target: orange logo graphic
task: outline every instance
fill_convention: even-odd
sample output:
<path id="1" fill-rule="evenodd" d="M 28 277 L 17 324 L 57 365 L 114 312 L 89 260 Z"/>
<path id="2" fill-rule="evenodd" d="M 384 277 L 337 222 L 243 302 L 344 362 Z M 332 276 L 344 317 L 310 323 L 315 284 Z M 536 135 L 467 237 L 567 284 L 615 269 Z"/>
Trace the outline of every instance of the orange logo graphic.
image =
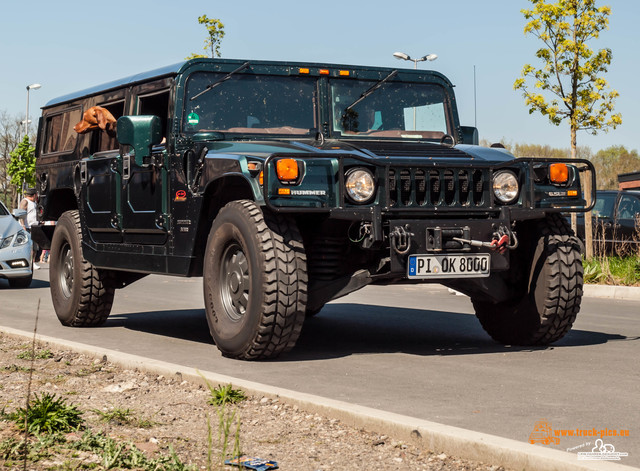
<path id="1" fill-rule="evenodd" d="M 560 440 L 559 438 L 553 436 L 553 431 L 550 423 L 545 420 L 547 419 L 543 419 L 535 422 L 534 428 L 529 437 L 529 441 L 531 444 L 540 443 L 547 445 L 552 444 L 559 444 Z"/>

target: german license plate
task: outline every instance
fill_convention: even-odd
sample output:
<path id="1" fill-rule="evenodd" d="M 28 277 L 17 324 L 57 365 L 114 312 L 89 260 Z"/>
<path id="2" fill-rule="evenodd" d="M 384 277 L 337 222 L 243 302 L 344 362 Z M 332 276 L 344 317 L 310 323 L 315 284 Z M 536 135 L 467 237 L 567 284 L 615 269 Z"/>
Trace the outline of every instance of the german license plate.
<path id="1" fill-rule="evenodd" d="M 455 254 L 451 255 L 410 255 L 408 263 L 408 278 L 412 279 L 423 278 L 456 278 L 487 277 L 490 273 L 490 254 Z"/>

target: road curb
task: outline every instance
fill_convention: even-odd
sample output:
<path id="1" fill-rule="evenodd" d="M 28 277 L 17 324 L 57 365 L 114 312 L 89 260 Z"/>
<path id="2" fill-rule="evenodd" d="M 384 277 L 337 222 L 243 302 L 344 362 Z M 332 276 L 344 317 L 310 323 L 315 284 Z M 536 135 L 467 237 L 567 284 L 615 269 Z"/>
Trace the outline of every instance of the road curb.
<path id="1" fill-rule="evenodd" d="M 583 290 L 584 296 L 593 297 L 615 299 L 640 301 L 640 287 L 609 285 L 605 285 L 585 284 Z"/>
<path id="2" fill-rule="evenodd" d="M 251 395 L 278 398 L 307 411 L 340 420 L 344 424 L 377 432 L 431 451 L 443 452 L 451 456 L 498 465 L 518 470 L 557 471 L 619 471 L 639 469 L 624 465 L 601 461 L 595 462 L 579 461 L 575 454 L 487 434 L 450 426 L 313 395 L 276 387 L 179 365 L 42 335 L 36 335 L 37 340 L 65 349 L 70 349 L 88 356 L 103 359 L 128 369 L 136 369 L 201 384 L 207 381 L 211 384 L 231 384 L 241 388 Z M 32 339 L 34 334 L 0 325 L 0 332 L 21 338 Z"/>

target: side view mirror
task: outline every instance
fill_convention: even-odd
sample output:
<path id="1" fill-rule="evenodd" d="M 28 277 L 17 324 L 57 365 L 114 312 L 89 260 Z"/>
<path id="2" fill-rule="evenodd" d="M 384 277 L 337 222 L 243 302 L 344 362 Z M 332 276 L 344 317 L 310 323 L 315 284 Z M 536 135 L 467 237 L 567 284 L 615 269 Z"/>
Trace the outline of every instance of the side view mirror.
<path id="1" fill-rule="evenodd" d="M 469 126 L 461 126 L 462 138 L 464 144 L 479 145 L 479 136 L 477 128 Z"/>
<path id="2" fill-rule="evenodd" d="M 120 144 L 129 145 L 133 148 L 136 164 L 143 165 L 144 158 L 151 154 L 151 147 L 161 143 L 162 139 L 162 128 L 161 119 L 157 116 L 144 115 L 146 116 L 122 116 L 117 121 L 117 138 Z"/>
<path id="3" fill-rule="evenodd" d="M 15 209 L 14 211 L 13 209 L 12 215 L 16 220 L 26 218 L 27 212 L 26 210 L 22 209 Z"/>

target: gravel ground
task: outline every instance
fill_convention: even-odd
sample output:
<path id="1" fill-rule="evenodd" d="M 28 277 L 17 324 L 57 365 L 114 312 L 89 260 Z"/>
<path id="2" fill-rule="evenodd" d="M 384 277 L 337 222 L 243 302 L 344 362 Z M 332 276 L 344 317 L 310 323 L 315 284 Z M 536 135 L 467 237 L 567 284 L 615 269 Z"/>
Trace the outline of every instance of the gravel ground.
<path id="1" fill-rule="evenodd" d="M 83 411 L 86 429 L 103 433 L 121 442 L 132 443 L 150 457 L 167 456 L 172 448 L 183 463 L 191 464 L 194 469 L 207 469 L 209 452 L 214 456 L 215 469 L 219 469 L 215 460 L 220 454 L 218 438 L 218 412 L 208 401 L 212 394 L 204 386 L 127 369 L 74 352 L 60 350 L 42 343 L 36 345 L 36 360 L 20 358 L 32 350 L 31 343 L 0 333 L 0 468 L 5 469 L 23 469 L 24 465 L 2 456 L 2 444 L 22 436 L 7 415 L 24 406 L 29 382 L 29 371 L 32 367 L 31 397 L 47 392 L 63 398 Z M 240 421 L 239 439 L 242 451 L 248 455 L 276 461 L 282 470 L 336 471 L 341 470 L 482 470 L 505 471 L 503 467 L 459 459 L 436 451 L 422 450 L 371 430 L 358 429 L 344 425 L 337 420 L 310 413 L 280 401 L 264 397 L 250 397 L 235 406 L 226 406 L 226 414 L 235 412 Z M 99 459 L 82 453 L 70 454 L 51 447 L 50 456 L 28 464 L 27 470 L 104 468 Z M 106 415 L 129 409 L 125 416 L 107 421 Z M 82 432 L 66 435 L 67 442 L 78 440 Z M 234 420 L 230 440 L 232 448 L 236 424 Z M 208 417 L 213 431 L 208 432 Z M 210 436 L 213 442 L 212 446 L 207 445 Z"/>

